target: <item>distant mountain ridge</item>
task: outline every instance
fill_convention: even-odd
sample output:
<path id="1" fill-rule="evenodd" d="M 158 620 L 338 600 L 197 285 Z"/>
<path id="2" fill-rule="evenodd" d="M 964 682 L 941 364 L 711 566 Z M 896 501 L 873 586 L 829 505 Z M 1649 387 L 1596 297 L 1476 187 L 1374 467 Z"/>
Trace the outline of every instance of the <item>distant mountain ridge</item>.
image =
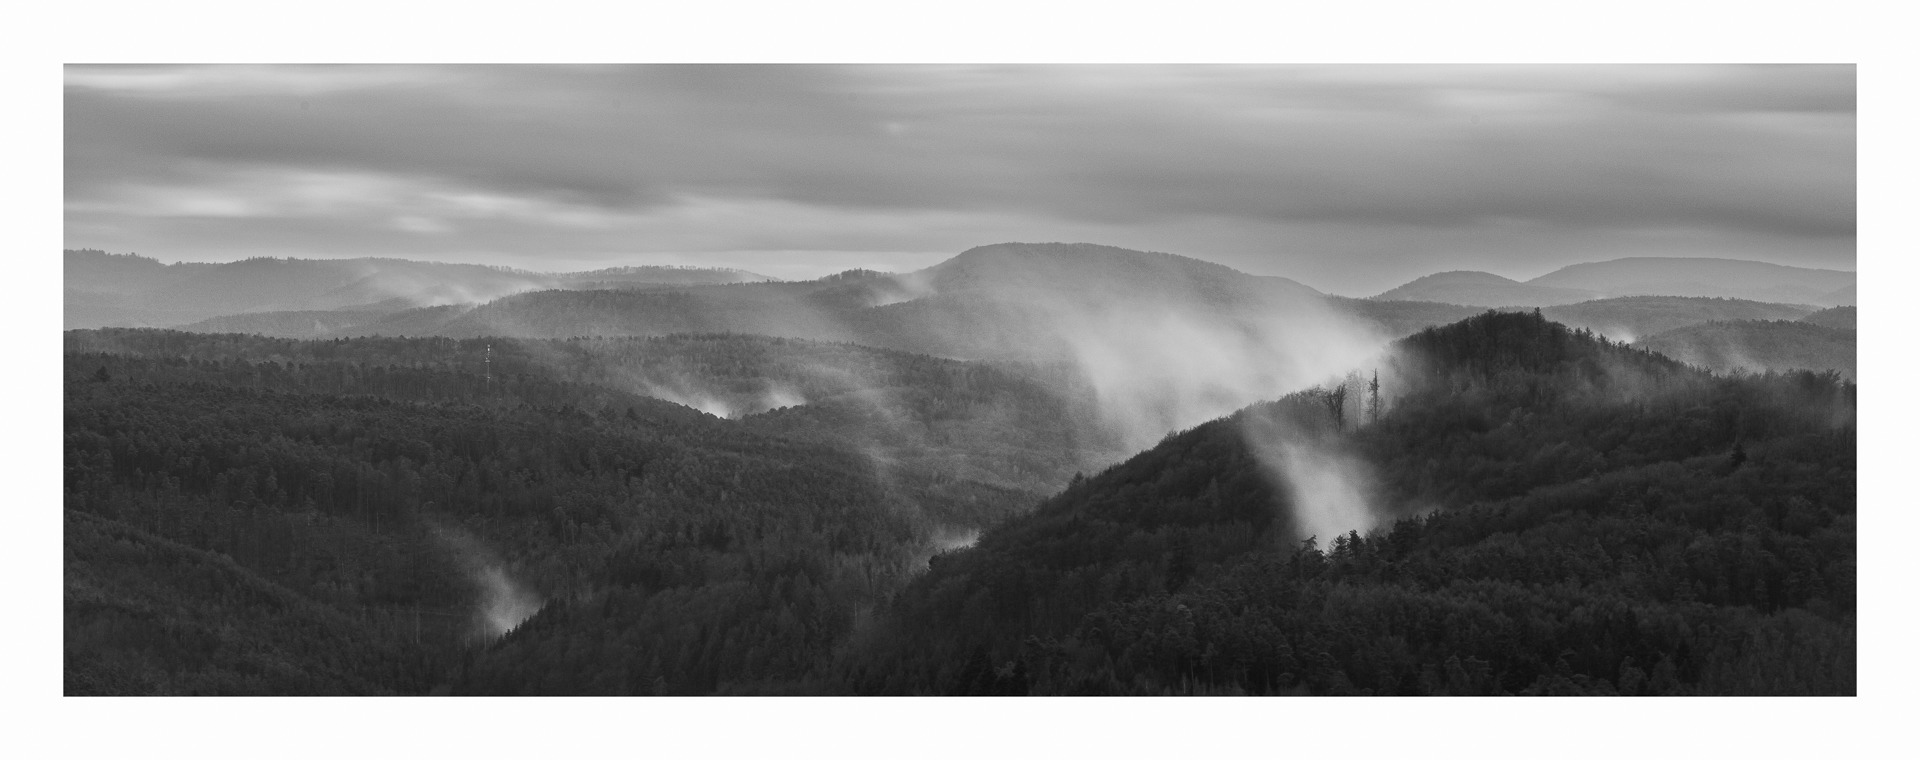
<path id="1" fill-rule="evenodd" d="M 1742 260 L 1714 258 L 1632 257 L 1571 265 L 1523 282 L 1483 272 L 1455 271 L 1425 276 L 1373 297 L 1379 300 L 1416 300 L 1490 307 L 1541 307 L 1562 305 L 1595 299 L 1634 296 L 1714 297 L 1773 303 L 1825 306 L 1853 305 L 1857 273 L 1837 270 L 1805 268 Z"/>
<path id="2" fill-rule="evenodd" d="M 67 325 L 172 326 L 191 331 L 249 333 L 291 338 L 398 336 L 561 338 L 580 336 L 661 336 L 684 333 L 743 333 L 852 343 L 952 358 L 1050 360 L 1067 357 L 1100 365 L 1148 349 L 1169 352 L 1154 365 L 1192 359 L 1180 346 L 1287 347 L 1288 365 L 1306 365 L 1320 348 L 1299 334 L 1328 329 L 1345 336 L 1333 344 L 1378 343 L 1490 309 L 1540 308 L 1552 320 L 1625 341 L 1713 321 L 1796 320 L 1815 311 L 1811 305 L 1693 295 L 1606 296 L 1606 288 L 1694 290 L 1699 279 L 1725 272 L 1721 289 L 1824 296 L 1852 289 L 1852 274 L 1718 259 L 1627 259 L 1572 266 L 1524 283 L 1484 272 L 1456 271 L 1430 275 L 1369 299 L 1332 297 L 1288 278 L 1252 275 L 1205 259 L 1086 243 L 1007 243 L 977 246 L 925 269 L 898 274 L 858 269 L 809 281 L 780 282 L 736 270 L 628 267 L 555 275 L 492 267 L 374 259 L 327 261 L 255 259 L 227 264 L 162 264 L 149 258 L 68 250 Z M 1660 287 L 1633 285 L 1663 272 L 1673 277 Z"/>
<path id="3" fill-rule="evenodd" d="M 1614 295 L 1661 295 L 1723 297 L 1770 302 L 1833 305 L 1821 302 L 1831 294 L 1856 284 L 1856 273 L 1836 270 L 1805 268 L 1734 259 L 1696 258 L 1631 257 L 1608 261 L 1571 265 L 1529 281 L 1537 285 L 1583 289 Z"/>
<path id="4" fill-rule="evenodd" d="M 327 260 L 254 258 L 222 264 L 183 262 L 171 265 L 133 254 L 110 254 L 94 249 L 63 250 L 66 329 L 108 326 L 177 326 L 212 318 L 259 312 L 358 310 L 395 311 L 409 308 L 486 301 L 529 290 L 662 286 L 771 280 L 742 270 L 669 267 L 624 267 L 574 273 L 537 273 L 490 266 L 373 258 Z"/>
<path id="5" fill-rule="evenodd" d="M 1117 288 L 1135 294 L 1161 293 L 1171 289 L 1188 289 L 1224 295 L 1229 291 L 1245 289 L 1282 291 L 1292 295 L 1322 296 L 1319 291 L 1287 278 L 1251 275 L 1217 263 L 1169 253 L 1139 251 L 1089 243 L 1004 243 L 974 247 L 929 268 L 902 276 L 932 289 L 954 294 L 983 290 L 1076 289 L 1086 287 Z M 1087 279 L 1097 271 L 1098 281 Z"/>
<path id="6" fill-rule="evenodd" d="M 1255 308 L 1321 304 L 1330 300 L 1318 291 L 1287 278 L 1251 275 L 1201 259 L 1081 243 L 1005 243 L 972 248 L 934 266 L 902 274 L 854 270 L 813 280 L 689 284 L 649 289 L 548 288 L 507 295 L 475 306 L 368 315 L 368 319 L 309 336 L 296 331 L 313 309 L 221 316 L 185 325 L 183 329 L 249 332 L 295 337 L 385 333 L 395 322 L 406 322 L 428 334 L 454 336 L 572 337 L 578 335 L 648 336 L 690 332 L 737 332 L 868 343 L 876 346 L 959 355 L 990 354 L 1003 339 L 1011 340 L 1046 315 L 1033 313 L 1064 301 L 1125 312 L 1149 308 L 1184 308 L 1220 314 Z M 1372 304 L 1346 312 L 1357 314 L 1380 310 Z"/>
<path id="7" fill-rule="evenodd" d="M 1380 300 L 1424 301 L 1483 307 L 1522 306 L 1543 306 L 1578 302 L 1596 297 L 1596 293 L 1586 290 L 1546 287 L 1524 283 L 1489 273 L 1476 271 L 1451 271 L 1425 276 L 1373 297 Z"/>

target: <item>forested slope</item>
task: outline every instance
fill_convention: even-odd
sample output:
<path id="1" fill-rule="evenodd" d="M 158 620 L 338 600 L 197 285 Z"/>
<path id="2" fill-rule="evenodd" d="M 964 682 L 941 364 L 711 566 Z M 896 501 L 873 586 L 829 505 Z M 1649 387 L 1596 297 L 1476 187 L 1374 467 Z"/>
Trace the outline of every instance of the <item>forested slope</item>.
<path id="1" fill-rule="evenodd" d="M 836 688 L 863 693 L 1301 693 L 1314 694 L 1659 693 L 1851 693 L 1854 687 L 1854 386 L 1813 374 L 1724 380 L 1524 314 L 1487 314 L 1405 340 L 1384 414 L 1364 426 L 1336 422 L 1322 394 L 1303 394 L 1182 433 L 985 534 L 975 547 L 941 558 L 840 661 Z M 1318 417 L 1318 445 L 1372 463 L 1371 505 L 1382 526 L 1366 535 L 1304 536 L 1291 526 L 1300 500 L 1262 471 L 1253 420 Z"/>
<path id="2" fill-rule="evenodd" d="M 1015 487 L 1065 479 L 1074 449 L 1044 445 L 1072 426 L 1058 402 L 1034 381 L 993 367 L 842 346 L 731 336 L 692 336 L 661 341 L 493 342 L 440 339 L 288 340 L 136 330 L 68 332 L 65 402 L 69 693 L 419 693 L 431 690 L 705 693 L 724 683 L 794 678 L 814 666 L 863 609 L 922 565 L 939 541 L 1030 506 L 1038 496 Z M 622 615 L 617 641 L 630 656 L 595 655 L 592 677 L 494 681 L 492 667 L 514 668 L 514 643 L 474 650 L 536 610 L 590 599 Z M 720 398 L 756 399 L 773 382 L 819 398 L 797 407 L 730 421 L 630 390 L 647 378 L 709 385 Z M 528 623 L 515 641 L 547 637 L 559 607 Z M 1030 436 L 1027 449 L 1001 449 L 1002 438 Z M 610 633 L 588 626 L 558 631 L 559 637 Z M 262 614 L 265 599 L 294 618 Z"/>

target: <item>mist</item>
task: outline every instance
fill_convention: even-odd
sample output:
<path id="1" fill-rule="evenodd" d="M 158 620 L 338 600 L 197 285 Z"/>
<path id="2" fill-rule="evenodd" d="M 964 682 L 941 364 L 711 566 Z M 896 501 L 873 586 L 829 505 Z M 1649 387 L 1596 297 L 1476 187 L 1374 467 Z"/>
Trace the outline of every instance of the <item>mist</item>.
<path id="1" fill-rule="evenodd" d="M 1302 440 L 1276 427 L 1269 429 L 1257 424 L 1246 427 L 1248 441 L 1268 478 L 1287 492 L 1292 509 L 1288 517 L 1297 536 L 1303 538 L 1317 538 L 1323 545 L 1337 536 L 1356 531 L 1364 535 L 1378 523 L 1377 514 L 1367 495 L 1367 484 L 1372 481 L 1362 460 L 1338 453 L 1333 447 Z"/>
<path id="2" fill-rule="evenodd" d="M 1166 435 L 1265 402 L 1319 387 L 1330 378 L 1347 377 L 1340 428 L 1356 427 L 1364 421 L 1365 388 L 1357 378 L 1385 364 L 1390 337 L 1331 306 L 1321 294 L 1287 280 L 1251 277 L 1213 264 L 1165 254 L 1145 254 L 1085 245 L 1009 246 L 973 250 L 932 272 L 930 290 L 957 292 L 986 299 L 1000 312 L 1020 315 L 1029 333 L 1002 332 L 1003 348 L 1067 360 L 1087 386 L 1102 429 L 1087 437 L 1116 441 L 1127 455 L 1151 447 Z M 1372 479 L 1363 462 L 1340 451 L 1340 435 L 1301 426 L 1278 415 L 1250 414 L 1242 423 L 1247 441 L 1275 491 L 1288 494 L 1293 513 L 1284 516 L 1302 536 L 1330 537 L 1373 528 L 1378 518 L 1368 496 Z M 1091 268 L 1080 262 L 1096 263 L 1108 281 L 1090 284 L 1076 275 Z"/>
<path id="3" fill-rule="evenodd" d="M 1318 379 L 1356 369 L 1378 354 L 1384 342 L 1329 314 L 1314 314 L 1310 304 L 1301 304 L 1283 313 L 1260 315 L 1253 320 L 1223 323 L 1175 310 L 1143 315 L 1113 314 L 1076 315 L 1062 322 L 1074 328 L 1063 336 L 1074 360 L 1092 386 L 1102 417 L 1131 449 L 1145 448 L 1169 433 L 1229 414 L 1250 404 L 1280 397 L 1312 386 Z"/>
<path id="4" fill-rule="evenodd" d="M 1375 326 L 1333 308 L 1322 294 L 1285 279 L 1252 276 L 1197 259 L 1084 244 L 1009 244 L 973 248 L 935 267 L 900 275 L 853 271 L 817 282 L 816 290 L 787 290 L 804 284 L 731 286 L 706 292 L 729 318 L 802 327 L 816 339 L 848 337 L 854 342 L 968 360 L 995 359 L 1065 365 L 1073 381 L 1042 383 L 1076 409 L 1076 456 L 1096 470 L 1155 445 L 1168 434 L 1380 365 L 1390 338 Z M 902 509 L 915 509 L 901 480 L 905 460 L 940 456 L 940 475 L 952 475 L 969 466 L 933 437 L 929 423 L 908 412 L 891 388 L 897 382 L 865 359 L 824 348 L 787 349 L 774 344 L 737 348 L 758 369 L 751 378 L 709 358 L 694 337 L 540 343 L 535 360 L 561 370 L 595 367 L 595 377 L 575 376 L 733 420 L 800 404 L 854 412 L 854 417 L 830 414 L 847 450 L 866 458 L 879 482 Z M 1364 473 L 1322 438 L 1273 429 L 1249 429 L 1250 443 L 1277 490 L 1290 493 L 1301 511 L 1299 530 L 1327 534 L 1370 527 Z M 1013 483 L 995 473 L 969 472 L 968 477 L 1051 491 L 1066 482 Z"/>
<path id="5" fill-rule="evenodd" d="M 1383 366 L 1391 336 L 1332 307 L 1321 293 L 1284 279 L 1255 277 L 1198 259 L 1083 244 L 1013 244 L 976 247 L 934 268 L 890 278 L 894 285 L 869 291 L 887 293 L 887 303 L 919 302 L 901 316 L 943 345 L 975 355 L 1067 363 L 1079 380 L 1068 393 L 1084 393 L 1098 429 L 1081 431 L 1080 441 L 1109 441 L 1113 448 L 1085 453 L 1115 461 L 1152 446 L 1168 434 L 1343 377 Z M 1303 535 L 1331 536 L 1373 527 L 1377 519 L 1368 498 L 1371 478 L 1362 462 L 1338 451 L 1338 436 L 1311 434 L 1270 420 L 1246 426 L 1247 439 L 1276 491 L 1288 493 L 1297 513 L 1288 517 Z M 1357 426 L 1362 419 L 1362 388 L 1352 388 L 1344 418 Z"/>
<path id="6" fill-rule="evenodd" d="M 637 394 L 689 407 L 722 419 L 735 419 L 778 409 L 804 405 L 807 401 L 806 397 L 797 391 L 779 384 L 772 384 L 760 393 L 729 392 L 684 376 L 657 382 L 637 378 L 631 388 Z"/>
<path id="7" fill-rule="evenodd" d="M 494 637 L 504 636 L 538 611 L 541 605 L 541 599 L 510 579 L 503 566 L 494 565 L 482 568 L 475 579 L 482 590 L 480 612 L 485 624 L 487 633 Z"/>
<path id="8" fill-rule="evenodd" d="M 913 556 L 911 564 L 915 571 L 925 571 L 931 567 L 932 559 L 937 556 L 969 548 L 976 544 L 982 534 L 979 528 L 958 528 L 943 526 L 934 528 L 928 537 L 927 544 Z"/>
<path id="9" fill-rule="evenodd" d="M 509 633 L 538 611 L 545 602 L 540 596 L 513 578 L 506 563 L 479 538 L 461 528 L 443 525 L 432 525 L 432 534 L 449 551 L 475 589 L 474 635 L 484 640 L 496 639 Z"/>

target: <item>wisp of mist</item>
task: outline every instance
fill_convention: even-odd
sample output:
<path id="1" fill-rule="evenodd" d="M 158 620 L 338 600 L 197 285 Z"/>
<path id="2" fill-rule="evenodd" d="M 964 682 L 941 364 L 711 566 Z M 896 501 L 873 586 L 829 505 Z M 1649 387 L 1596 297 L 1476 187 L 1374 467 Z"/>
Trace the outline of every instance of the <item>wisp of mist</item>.
<path id="1" fill-rule="evenodd" d="M 544 602 L 539 596 L 515 581 L 508 573 L 505 563 L 477 537 L 460 528 L 437 524 L 432 526 L 432 533 L 453 555 L 478 592 L 475 614 L 476 634 L 492 639 L 504 636 L 538 611 Z"/>

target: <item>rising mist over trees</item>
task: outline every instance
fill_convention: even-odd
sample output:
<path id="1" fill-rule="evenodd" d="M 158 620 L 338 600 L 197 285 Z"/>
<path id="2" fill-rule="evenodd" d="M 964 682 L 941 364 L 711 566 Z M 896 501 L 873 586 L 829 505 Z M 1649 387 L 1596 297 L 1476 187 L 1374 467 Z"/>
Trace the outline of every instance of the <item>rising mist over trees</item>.
<path id="1" fill-rule="evenodd" d="M 1529 314 L 1494 313 L 1420 333 L 1394 346 L 1371 376 L 1284 397 L 1177 433 L 1114 466 L 1124 456 L 1072 371 L 1047 365 L 963 362 L 857 346 L 734 335 L 543 341 L 366 338 L 314 341 L 134 330 L 69 332 L 66 357 L 67 693 L 697 694 L 702 693 L 1851 693 L 1854 687 L 1854 385 L 1819 373 L 1720 377 Z M 1353 463 L 1370 530 L 1304 535 L 1299 490 L 1256 432 L 1279 429 L 1318 454 Z M 535 601 L 504 637 L 488 620 L 504 593 Z M 656 397 L 674 383 L 708 392 L 709 412 Z"/>

